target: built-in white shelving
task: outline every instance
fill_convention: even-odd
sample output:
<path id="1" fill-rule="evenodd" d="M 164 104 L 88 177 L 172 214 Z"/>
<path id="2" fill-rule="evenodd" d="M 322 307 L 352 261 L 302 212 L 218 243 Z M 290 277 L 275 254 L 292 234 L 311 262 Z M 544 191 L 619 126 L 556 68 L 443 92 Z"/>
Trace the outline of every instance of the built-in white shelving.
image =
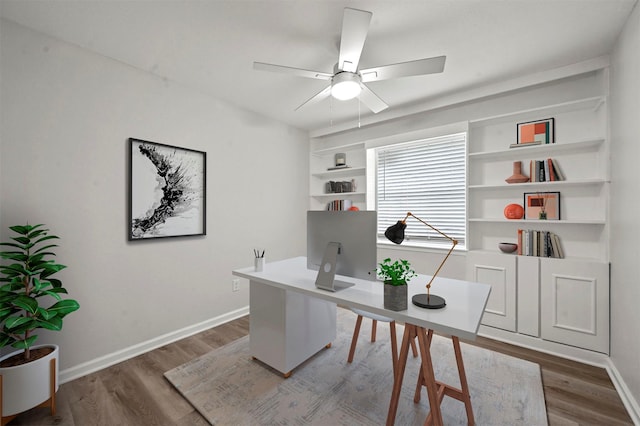
<path id="1" fill-rule="evenodd" d="M 312 172 L 312 176 L 321 179 L 332 179 L 342 177 L 347 177 L 354 176 L 365 175 L 366 171 L 366 167 L 350 167 L 348 168 L 339 169 L 333 170 L 328 170 L 323 172 L 313 173 Z"/>
<path id="2" fill-rule="evenodd" d="M 310 156 L 310 202 L 309 209 L 314 210 L 322 210 L 327 208 L 328 203 L 334 200 L 351 200 L 353 206 L 364 209 L 366 204 L 366 156 L 364 144 L 357 143 L 313 150 Z M 326 186 L 329 181 L 346 181 L 355 184 L 355 190 L 351 192 L 326 193 Z M 335 153 L 345 153 L 348 167 L 330 170 L 335 166 Z"/>

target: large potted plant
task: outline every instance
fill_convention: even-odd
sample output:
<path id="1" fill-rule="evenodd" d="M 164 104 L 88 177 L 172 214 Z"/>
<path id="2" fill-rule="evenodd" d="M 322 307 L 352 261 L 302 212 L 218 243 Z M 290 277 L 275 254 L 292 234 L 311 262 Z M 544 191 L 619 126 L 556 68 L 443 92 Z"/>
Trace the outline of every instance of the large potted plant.
<path id="1" fill-rule="evenodd" d="M 407 310 L 407 305 L 408 291 L 407 284 L 408 280 L 417 275 L 407 260 L 400 259 L 393 261 L 389 258 L 385 258 L 382 262 L 378 264 L 377 275 L 384 283 L 384 308 L 396 311 Z"/>
<path id="2" fill-rule="evenodd" d="M 40 405 L 50 406 L 52 415 L 55 414 L 55 393 L 58 389 L 58 345 L 47 345 L 33 346 L 38 336 L 33 332 L 38 329 L 61 331 L 64 317 L 79 308 L 78 302 L 71 299 L 63 299 L 61 295 L 68 293 L 62 286 L 62 282 L 52 276 L 66 267 L 48 258 L 56 255 L 50 250 L 58 245 L 50 244 L 59 237 L 50 234 L 43 224 L 9 227 L 18 236 L 13 236 L 11 242 L 2 242 L 0 246 L 9 247 L 9 250 L 0 252 L 0 258 L 10 261 L 0 266 L 0 349 L 9 346 L 19 349 L 0 358 L 0 380 L 2 400 L 0 404 L 0 412 L 3 424 L 20 413 Z"/>

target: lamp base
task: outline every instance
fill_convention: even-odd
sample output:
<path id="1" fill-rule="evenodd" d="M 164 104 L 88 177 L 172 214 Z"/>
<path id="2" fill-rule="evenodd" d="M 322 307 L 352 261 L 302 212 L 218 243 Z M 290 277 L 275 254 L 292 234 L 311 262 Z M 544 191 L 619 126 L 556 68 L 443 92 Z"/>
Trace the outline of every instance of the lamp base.
<path id="1" fill-rule="evenodd" d="M 417 294 L 412 297 L 412 303 L 419 307 L 430 309 L 439 309 L 445 307 L 446 305 L 445 299 L 439 296 L 431 294 L 432 295 L 422 294 Z"/>

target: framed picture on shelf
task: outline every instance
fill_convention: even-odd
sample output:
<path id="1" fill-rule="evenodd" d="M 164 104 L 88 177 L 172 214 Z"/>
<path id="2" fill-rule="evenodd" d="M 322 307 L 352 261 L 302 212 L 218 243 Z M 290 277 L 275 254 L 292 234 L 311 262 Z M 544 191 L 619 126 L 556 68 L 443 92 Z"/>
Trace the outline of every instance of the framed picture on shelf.
<path id="1" fill-rule="evenodd" d="M 517 146 L 548 144 L 555 143 L 555 133 L 554 118 L 547 118 L 547 119 L 525 122 L 517 124 Z"/>
<path id="2" fill-rule="evenodd" d="M 157 238 L 206 235 L 206 152 L 130 138 L 129 143 L 130 168 L 129 173 L 129 241 Z"/>
<path id="3" fill-rule="evenodd" d="M 524 193 L 524 219 L 551 220 L 560 220 L 560 192 L 535 192 L 531 193 Z"/>

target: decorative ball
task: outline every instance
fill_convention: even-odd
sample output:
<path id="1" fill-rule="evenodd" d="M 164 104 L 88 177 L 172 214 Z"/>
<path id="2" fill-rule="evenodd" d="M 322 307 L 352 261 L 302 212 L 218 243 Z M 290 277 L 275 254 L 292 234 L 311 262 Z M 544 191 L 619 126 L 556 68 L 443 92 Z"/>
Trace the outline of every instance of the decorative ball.
<path id="1" fill-rule="evenodd" d="M 359 208 L 357 206 L 353 206 L 351 207 L 347 210 L 354 211 L 359 211 Z"/>
<path id="2" fill-rule="evenodd" d="M 504 214 L 505 218 L 510 219 L 521 219 L 524 215 L 524 210 L 522 206 L 518 204 L 510 204 L 506 206 L 504 210 Z"/>

